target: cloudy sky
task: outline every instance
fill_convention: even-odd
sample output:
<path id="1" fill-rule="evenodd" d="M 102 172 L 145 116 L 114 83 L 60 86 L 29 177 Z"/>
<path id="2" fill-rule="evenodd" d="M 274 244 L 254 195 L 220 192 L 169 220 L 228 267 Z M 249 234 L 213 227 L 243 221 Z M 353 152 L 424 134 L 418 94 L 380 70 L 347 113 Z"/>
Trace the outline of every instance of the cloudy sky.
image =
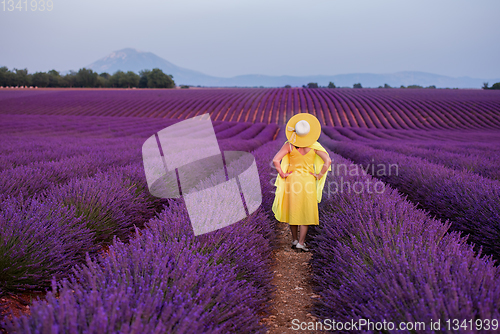
<path id="1" fill-rule="evenodd" d="M 300 75 L 359 73 L 391 73 L 399 71 L 421 71 L 457 77 L 500 78 L 498 16 L 500 12 L 500 0 L 251 0 L 135 0 L 52 0 L 53 11 L 31 11 L 28 0 L 28 9 L 10 11 L 6 0 L 6 8 L 0 3 L 0 66 L 11 68 L 27 68 L 30 73 L 55 69 L 60 71 L 77 70 L 114 51 L 129 47 L 152 52 L 176 65 L 216 76 L 229 77 L 242 74 Z"/>

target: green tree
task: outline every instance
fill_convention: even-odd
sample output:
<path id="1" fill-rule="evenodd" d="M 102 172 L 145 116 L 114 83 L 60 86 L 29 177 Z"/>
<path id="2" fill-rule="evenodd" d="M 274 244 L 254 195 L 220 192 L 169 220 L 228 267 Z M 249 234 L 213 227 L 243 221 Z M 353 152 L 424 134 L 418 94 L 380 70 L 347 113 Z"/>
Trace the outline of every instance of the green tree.
<path id="1" fill-rule="evenodd" d="M 165 74 L 160 68 L 156 68 L 152 70 L 147 69 L 139 71 L 140 78 L 138 83 L 138 87 L 143 88 L 175 88 L 175 83 L 173 80 L 173 76 Z"/>
<path id="2" fill-rule="evenodd" d="M 118 69 L 109 79 L 109 85 L 112 87 L 120 88 L 125 87 L 122 85 L 126 84 L 127 78 L 126 80 L 126 75 L 123 71 L 119 70 Z"/>
<path id="3" fill-rule="evenodd" d="M 110 74 L 106 72 L 103 72 L 99 74 L 99 76 L 107 80 L 112 76 Z"/>
<path id="4" fill-rule="evenodd" d="M 334 83 L 330 81 L 328 85 L 328 88 L 336 88 L 335 84 Z"/>
<path id="5" fill-rule="evenodd" d="M 493 84 L 491 88 L 489 89 L 500 90 L 500 82 L 496 82 L 498 83 Z"/>
<path id="6" fill-rule="evenodd" d="M 114 73 L 109 79 L 109 85 L 113 87 L 126 88 L 134 87 L 138 87 L 139 85 L 140 79 L 141 77 L 134 72 L 133 71 L 129 71 L 125 74 L 124 72 L 119 70 Z"/>
<path id="7" fill-rule="evenodd" d="M 385 83 L 384 86 L 384 88 L 392 88 L 389 84 Z"/>
<path id="8" fill-rule="evenodd" d="M 357 83 L 353 85 L 353 88 L 362 88 L 362 87 L 361 83 Z"/>
<path id="9" fill-rule="evenodd" d="M 148 74 L 147 87 L 150 88 L 174 88 L 175 84 L 171 76 L 165 74 L 162 70 L 158 68 L 153 68 Z"/>
<path id="10" fill-rule="evenodd" d="M 140 76 L 134 72 L 132 71 L 128 71 L 126 74 L 127 84 L 128 88 L 133 87 L 137 87 L 139 86 Z"/>
<path id="11" fill-rule="evenodd" d="M 173 79 L 173 75 L 163 73 L 162 69 L 156 68 L 152 70 L 147 69 L 139 71 L 140 78 L 138 83 L 138 87 L 143 88 L 175 88 L 175 83 Z"/>
<path id="12" fill-rule="evenodd" d="M 66 74 L 62 79 L 61 82 L 61 86 L 66 87 L 73 87 L 77 85 L 77 72 L 70 70 L 70 73 Z"/>
<path id="13" fill-rule="evenodd" d="M 96 87 L 98 74 L 91 69 L 81 68 L 76 75 L 76 84 L 80 87 Z"/>
<path id="14" fill-rule="evenodd" d="M 103 77 L 99 75 L 97 78 L 96 88 L 97 87 L 101 88 L 105 87 L 108 87 L 108 80 Z"/>
<path id="15" fill-rule="evenodd" d="M 291 88 L 291 85 L 285 85 L 284 88 Z"/>
<path id="16" fill-rule="evenodd" d="M 140 77 L 139 84 L 139 88 L 147 88 L 148 86 L 148 76 L 151 71 L 146 69 L 145 70 L 141 70 L 139 73 Z"/>
<path id="17" fill-rule="evenodd" d="M 109 87 L 110 85 L 109 80 L 111 77 L 111 75 L 110 74 L 106 72 L 103 72 L 99 74 L 97 82 L 97 86 L 100 87 Z"/>
<path id="18" fill-rule="evenodd" d="M 64 86 L 64 81 L 59 72 L 54 69 L 49 71 L 48 72 L 49 78 L 49 82 L 48 87 L 59 87 Z"/>
<path id="19" fill-rule="evenodd" d="M 50 76 L 48 73 L 42 72 L 37 72 L 32 75 L 32 85 L 35 86 L 42 87 L 46 87 L 49 85 L 50 81 Z"/>
<path id="20" fill-rule="evenodd" d="M 488 82 L 484 82 L 483 85 L 482 89 L 487 90 L 485 89 L 489 89 L 489 83 Z"/>
<path id="21" fill-rule="evenodd" d="M 23 69 L 14 69 L 15 71 L 15 81 L 14 85 L 17 86 L 29 86 L 30 84 L 31 79 L 29 75 L 28 76 L 28 72 L 27 68 Z"/>
<path id="22" fill-rule="evenodd" d="M 307 88 L 318 88 L 318 84 L 316 83 L 311 82 L 307 84 Z"/>
<path id="23" fill-rule="evenodd" d="M 6 66 L 2 66 L 4 67 L 0 67 L 0 86 L 10 86 L 10 84 L 11 78 L 10 80 L 11 73 Z"/>

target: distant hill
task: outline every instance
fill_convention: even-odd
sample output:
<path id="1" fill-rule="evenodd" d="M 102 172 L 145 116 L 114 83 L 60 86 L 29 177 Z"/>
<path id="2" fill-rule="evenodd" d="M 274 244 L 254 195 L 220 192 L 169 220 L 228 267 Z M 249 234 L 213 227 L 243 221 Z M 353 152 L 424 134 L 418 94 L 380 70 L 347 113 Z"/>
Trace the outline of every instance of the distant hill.
<path id="1" fill-rule="evenodd" d="M 165 73 L 173 75 L 176 84 L 198 85 L 212 87 L 253 87 L 257 86 L 270 87 L 282 87 L 288 84 L 294 87 L 299 87 L 310 82 L 315 82 L 322 86 L 326 86 L 331 80 L 338 87 L 352 87 L 354 83 L 361 83 L 363 87 L 377 87 L 386 83 L 393 87 L 406 86 L 416 84 L 424 87 L 434 85 L 439 88 L 481 88 L 484 82 L 494 83 L 500 81 L 500 79 L 482 79 L 466 77 L 457 78 L 422 72 L 400 72 L 389 74 L 376 74 L 364 73 L 329 75 L 291 76 L 272 76 L 252 74 L 248 75 L 240 75 L 230 78 L 214 77 L 201 72 L 183 68 L 175 65 L 164 59 L 150 52 L 144 52 L 130 47 L 114 52 L 84 67 L 89 68 L 99 73 L 106 72 L 112 74 L 118 70 L 139 72 L 144 69 L 161 68 Z"/>
<path id="2" fill-rule="evenodd" d="M 105 57 L 100 59 L 93 63 L 84 67 L 87 67 L 98 73 L 107 72 L 112 74 L 119 70 L 126 72 L 129 71 L 133 71 L 139 74 L 139 70 L 158 68 L 162 69 L 165 74 L 172 74 L 177 85 L 182 84 L 187 84 L 191 82 L 196 82 L 205 79 L 206 76 L 208 79 L 213 78 L 200 72 L 182 68 L 177 66 L 162 58 L 150 52 L 145 52 L 130 48 L 126 48 L 121 50 L 113 52 Z"/>

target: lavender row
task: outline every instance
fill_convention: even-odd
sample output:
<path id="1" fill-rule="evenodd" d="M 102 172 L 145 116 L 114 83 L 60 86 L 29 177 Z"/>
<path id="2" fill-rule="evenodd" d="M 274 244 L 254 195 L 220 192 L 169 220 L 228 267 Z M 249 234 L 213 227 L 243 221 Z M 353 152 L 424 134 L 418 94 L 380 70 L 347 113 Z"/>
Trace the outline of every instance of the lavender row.
<path id="1" fill-rule="evenodd" d="M 0 172 L 0 200 L 5 198 L 10 195 L 13 196 L 20 194 L 27 196 L 32 196 L 40 192 L 49 188 L 55 184 L 63 184 L 74 178 L 89 177 L 94 175 L 100 171 L 104 172 L 113 166 L 122 166 L 139 161 L 141 152 L 139 148 L 132 148 L 124 149 L 122 144 L 116 144 L 116 149 L 102 150 L 97 150 L 89 154 L 69 157 L 58 161 L 50 162 L 43 162 L 29 166 L 21 166 L 11 169 L 4 170 Z"/>
<path id="2" fill-rule="evenodd" d="M 415 332 L 431 332 L 430 323 L 440 321 L 440 326 L 433 332 L 447 332 L 446 321 L 450 319 L 469 319 L 473 322 L 499 318 L 500 312 L 498 308 L 500 301 L 500 270 L 489 257 L 480 258 L 466 241 L 455 232 L 447 233 L 449 225 L 432 218 L 403 197 L 395 190 L 368 175 L 341 172 L 329 174 L 320 209 L 321 222 L 311 243 L 314 250 L 311 262 L 316 292 L 321 296 L 314 303 L 314 314 L 320 319 L 334 319 L 338 323 L 362 323 L 363 319 L 372 322 L 371 330 L 365 322 L 364 327 L 350 328 L 356 332 L 376 332 L 384 322 L 394 324 L 423 322 L 425 327 Z M 334 171 L 338 165 L 356 166 L 352 162 L 332 153 Z M 335 188 L 341 184 L 353 186 L 357 191 Z M 476 330 L 462 330 L 458 332 L 481 332 L 478 326 Z M 346 330 L 335 326 L 331 332 Z M 377 186 L 375 192 L 373 187 L 376 182 L 380 182 Z M 371 191 L 366 188 L 368 184 L 372 185 Z M 361 184 L 365 191 L 359 191 Z"/>
<path id="3" fill-rule="evenodd" d="M 110 243 L 115 235 L 126 241 L 135 226 L 141 227 L 161 206 L 162 200 L 152 197 L 147 191 L 144 176 L 140 174 L 141 170 L 138 164 L 117 168 L 105 174 L 99 172 L 95 177 L 74 179 L 64 185 L 54 186 L 44 193 L 28 198 L 21 196 L 9 197 L 0 204 L 0 251 L 3 255 L 0 261 L 0 287 L 6 291 L 19 291 L 25 289 L 39 289 L 50 286 L 51 276 L 61 278 L 68 274 L 70 267 L 84 260 L 85 252 L 96 253 L 102 245 Z"/>
<path id="4" fill-rule="evenodd" d="M 428 132 L 405 130 L 385 130 L 349 129 L 325 127 L 324 131 L 327 137 L 339 141 L 360 141 L 371 147 L 418 157 L 458 170 L 464 169 L 489 178 L 498 179 L 500 175 L 496 167 L 500 161 L 500 151 L 497 146 L 500 138 L 498 133 L 490 132 L 477 133 L 473 132 L 458 132 L 440 131 Z"/>
<path id="5" fill-rule="evenodd" d="M 46 301 L 35 302 L 30 306 L 31 313 L 29 317 L 23 317 L 5 325 L 8 331 L 14 333 L 33 333 L 42 332 L 55 327 L 66 333 L 94 332 L 111 333 L 151 333 L 155 332 L 170 333 L 225 333 L 229 332 L 254 333 L 264 333 L 265 329 L 259 323 L 258 313 L 265 311 L 264 305 L 270 278 L 263 273 L 268 265 L 264 251 L 269 251 L 265 241 L 258 233 L 250 233 L 249 225 L 238 229 L 228 228 L 226 233 L 217 233 L 203 241 L 184 235 L 185 217 L 170 217 L 164 214 L 165 221 L 157 222 L 156 229 L 152 224 L 127 245 L 117 241 L 109 249 L 109 253 L 94 259 L 88 258 L 86 264 L 75 268 L 73 277 L 53 285 L 52 291 L 47 294 Z M 249 277 L 262 271 L 260 277 Z M 252 249 L 247 241 L 251 241 Z M 181 227 L 180 231 L 174 227 Z"/>
<path id="6" fill-rule="evenodd" d="M 20 203 L 37 193 L 44 194 L 47 199 L 47 208 L 48 212 L 62 205 L 72 208 L 74 219 L 76 225 L 90 227 L 93 234 L 88 240 L 92 243 L 97 244 L 108 242 L 112 236 L 116 235 L 125 240 L 134 224 L 141 227 L 143 220 L 159 206 L 160 200 L 149 195 L 141 162 L 136 162 L 131 165 L 122 166 L 116 162 L 126 163 L 129 159 L 121 161 L 126 155 L 125 151 L 117 149 L 110 152 L 105 151 L 101 152 L 100 159 L 85 157 L 78 157 L 65 160 L 58 163 L 61 169 L 50 169 L 46 170 L 24 167 L 11 170 L 18 172 L 22 170 L 19 174 L 11 173 L 9 177 L 5 177 L 8 171 L 3 172 L 3 184 L 10 184 L 12 192 L 5 190 L 2 195 L 3 199 L 17 195 Z M 248 141 L 236 141 L 223 140 L 220 145 L 222 150 L 241 149 L 250 151 L 261 145 L 257 141 L 247 146 Z M 52 271 L 46 267 L 38 271 L 29 282 L 39 282 L 40 287 L 47 283 L 39 276 L 45 270 L 49 278 Z M 13 229 L 17 230 L 17 225 L 23 225 L 22 214 L 18 220 L 10 220 Z M 11 204 L 5 201 L 0 209 L 0 213 Z M 3 279 L 7 281 L 17 281 L 11 274 Z M 51 235 L 43 235 L 44 227 L 33 225 L 42 231 L 43 240 Z M 43 248 L 34 248 L 35 252 L 43 252 Z M 85 218 L 83 222 L 76 222 L 80 216 Z M 74 250 L 89 248 L 73 246 Z M 15 264 L 17 260 L 11 259 L 7 261 Z M 14 233 L 11 240 L 15 240 L 18 236 Z M 24 204 L 20 204 L 16 207 L 21 210 Z M 55 262 L 49 256 L 48 263 Z M 37 175 L 34 171 L 45 172 Z M 55 224 L 55 220 L 51 220 L 49 224 Z M 32 259 L 37 257 L 31 254 Z M 69 264 L 75 263 L 71 260 Z M 74 233 L 84 233 L 79 231 Z"/>
<path id="7" fill-rule="evenodd" d="M 81 262 L 85 257 L 85 252 L 95 252 L 100 248 L 94 242 L 94 232 L 86 226 L 84 218 L 77 215 L 74 207 L 69 208 L 53 202 L 47 201 L 42 198 L 34 198 L 25 199 L 19 197 L 6 200 L 1 203 L 0 218 L 0 252 L 2 256 L 0 260 L 0 289 L 3 293 L 48 287 L 52 276 L 59 278 L 67 275 L 73 265 Z"/>
<path id="8" fill-rule="evenodd" d="M 500 125 L 498 110 L 500 110 L 500 96 L 497 91 L 445 90 L 426 90 L 410 89 L 406 90 L 372 89 L 353 90 L 349 89 L 286 89 L 282 88 L 262 89 L 207 89 L 180 91 L 161 91 L 157 96 L 145 91 L 124 91 L 74 90 L 60 89 L 41 92 L 35 96 L 28 92 L 20 92 L 0 91 L 0 114 L 26 114 L 98 116 L 112 117 L 121 116 L 133 118 L 188 118 L 197 114 L 210 113 L 215 121 L 232 121 L 258 123 L 274 123 L 282 125 L 294 114 L 301 112 L 312 112 L 323 125 L 341 127 L 372 129 L 404 129 L 421 130 L 458 129 L 498 129 Z"/>
<path id="9" fill-rule="evenodd" d="M 483 150 L 498 152 L 498 142 L 500 142 L 500 132 L 483 129 L 479 131 L 475 130 L 464 130 L 460 131 L 448 130 L 432 130 L 427 131 L 404 129 L 374 129 L 334 127 L 326 126 L 321 128 L 325 135 L 333 140 L 344 141 L 358 141 L 367 142 L 380 141 L 395 142 L 393 141 L 403 142 L 407 144 L 425 147 L 429 146 L 437 148 L 442 148 L 456 150 L 460 153 L 462 148 L 473 153 Z"/>
<path id="10" fill-rule="evenodd" d="M 166 120 L 154 123 L 144 119 L 136 119 L 134 123 L 129 120 L 126 126 L 132 130 L 134 136 L 124 139 L 121 135 L 116 138 L 102 137 L 104 133 L 95 128 L 97 124 L 116 132 L 123 132 L 123 118 L 88 118 L 91 120 L 77 121 L 57 116 L 49 125 L 44 127 L 43 140 L 39 131 L 34 134 L 22 133 L 22 141 L 19 133 L 7 134 L 3 133 L 0 148 L 1 155 L 0 164 L 1 169 L 11 168 L 22 165 L 35 164 L 39 162 L 53 161 L 84 154 L 113 148 L 119 150 L 127 150 L 134 146 L 139 147 L 144 139 L 167 125 L 180 120 Z M 214 129 L 217 136 L 220 141 L 237 139 L 256 140 L 262 144 L 272 139 L 278 127 L 274 125 L 227 122 L 214 122 Z M 22 125 L 28 127 L 32 125 L 39 126 L 40 121 L 34 116 L 32 120 L 24 119 Z M 65 132 L 61 133 L 56 127 L 63 128 L 74 127 L 71 135 Z M 244 132 L 240 133 L 241 125 L 245 128 Z M 96 124 L 89 122 L 93 120 Z"/>
<path id="11" fill-rule="evenodd" d="M 368 143 L 367 145 L 373 148 L 403 154 L 409 156 L 422 158 L 428 161 L 461 171 L 464 170 L 472 172 L 482 176 L 498 180 L 500 177 L 500 171 L 497 169 L 500 164 L 500 153 L 481 154 L 483 155 L 456 153 L 451 153 L 446 151 L 446 149 L 439 150 L 414 147 L 411 145 L 382 142 L 380 143 Z"/>
<path id="12" fill-rule="evenodd" d="M 10 137 L 2 136 L 1 140 L 2 142 L 0 150 L 2 154 L 0 158 L 0 170 L 16 168 L 15 167 L 28 165 L 31 167 L 37 167 L 42 166 L 47 163 L 59 161 L 80 156 L 95 154 L 115 150 L 119 151 L 126 150 L 130 150 L 131 145 L 140 146 L 140 141 L 118 139 L 98 138 L 92 137 L 88 138 L 35 136 L 31 137 L 21 136 Z"/>
<path id="13" fill-rule="evenodd" d="M 91 148 L 89 154 L 75 155 L 63 154 L 68 156 L 56 161 L 42 161 L 28 165 L 22 165 L 15 168 L 0 171 L 0 200 L 9 195 L 14 196 L 22 193 L 25 196 L 31 196 L 49 188 L 54 184 L 63 184 L 74 178 L 91 176 L 100 171 L 104 171 L 113 166 L 121 166 L 142 161 L 140 148 L 143 142 L 135 138 L 119 141 L 106 147 Z M 243 140 L 223 139 L 218 142 L 221 149 L 229 150 L 236 149 L 250 152 L 271 139 L 275 132 L 275 126 L 268 126 L 257 135 L 255 139 Z M 21 161 L 26 161 L 27 156 L 21 155 Z M 10 163 L 17 164 L 19 160 L 14 160 Z"/>
<path id="14" fill-rule="evenodd" d="M 54 135 L 61 136 L 74 136 L 86 138 L 90 136 L 104 138 L 129 137 L 147 138 L 152 134 L 166 127 L 175 124 L 183 119 L 167 119 L 132 117 L 113 117 L 91 116 L 84 117 L 57 115 L 53 116 L 41 115 L 1 115 L 2 122 L 0 126 L 0 130 L 5 137 L 16 135 L 31 136 L 50 136 Z M 211 120 L 216 134 L 221 133 L 228 129 L 245 124 L 245 128 L 251 127 L 252 123 L 225 122 Z"/>
<path id="15" fill-rule="evenodd" d="M 217 133 L 217 138 L 220 139 L 227 139 L 236 136 L 242 132 L 250 128 L 253 125 L 250 123 L 237 123 L 237 124 L 231 127 Z"/>
<path id="16" fill-rule="evenodd" d="M 337 142 L 330 146 L 335 152 L 360 164 L 364 171 L 386 182 L 408 196 L 409 200 L 417 204 L 442 220 L 450 220 L 452 224 L 451 229 L 464 232 L 469 235 L 469 241 L 481 246 L 484 252 L 493 255 L 497 260 L 500 256 L 500 246 L 498 242 L 500 235 L 500 181 L 485 178 L 467 171 L 458 171 L 438 165 L 416 157 L 409 157 L 401 154 L 378 150 L 358 144 L 343 142 Z"/>
<path id="17" fill-rule="evenodd" d="M 85 117 L 56 115 L 51 117 L 44 115 L 2 115 L 2 124 L 0 128 L 3 134 L 10 135 L 48 135 L 69 136 L 73 135 L 80 136 L 89 136 L 114 137 L 118 135 L 125 136 L 134 135 L 146 129 L 151 130 L 148 132 L 155 132 L 180 120 L 115 117 Z"/>
<path id="18" fill-rule="evenodd" d="M 11 321 L 5 319 L 5 326 L 11 333 L 34 333 L 55 328 L 68 333 L 89 332 L 113 332 L 128 333 L 137 332 L 220 333 L 234 332 L 249 333 L 263 333 L 267 331 L 259 322 L 259 315 L 268 312 L 267 303 L 274 289 L 271 284 L 271 251 L 275 236 L 273 224 L 261 208 L 242 221 L 211 233 L 194 237 L 183 200 L 168 200 L 168 205 L 162 213 L 147 223 L 145 228 L 126 244 L 116 239 L 106 254 L 101 254 L 95 258 L 87 257 L 86 265 L 76 266 L 71 277 L 53 284 L 52 290 L 47 294 L 46 301 L 35 301 L 31 307 L 31 314 Z M 254 152 L 259 172 L 269 169 L 267 163 L 273 151 L 266 146 Z M 264 192 L 271 186 L 261 182 Z M 268 202 L 271 195 L 265 195 Z"/>
<path id="19" fill-rule="evenodd" d="M 438 142 L 414 143 L 415 147 L 441 151 L 453 153 L 463 154 L 488 155 L 492 154 L 496 155 L 500 154 L 500 148 L 498 143 L 500 140 L 496 138 L 490 142 L 479 142 L 475 141 L 471 138 L 467 138 L 467 142 L 463 143 L 446 143 Z"/>

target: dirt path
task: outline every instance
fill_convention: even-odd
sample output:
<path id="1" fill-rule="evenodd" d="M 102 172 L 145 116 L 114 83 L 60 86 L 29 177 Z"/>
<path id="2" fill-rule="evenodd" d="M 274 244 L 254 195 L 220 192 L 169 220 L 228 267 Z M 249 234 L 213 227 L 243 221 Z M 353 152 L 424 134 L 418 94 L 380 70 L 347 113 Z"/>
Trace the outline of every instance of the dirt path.
<path id="1" fill-rule="evenodd" d="M 18 318 L 24 315 L 29 316 L 31 312 L 30 311 L 30 306 L 32 302 L 38 299 L 44 300 L 47 293 L 45 290 L 44 292 L 31 292 L 21 293 L 21 292 L 10 295 L 7 295 L 0 297 L 0 303 L 3 304 L 5 309 L 3 313 L 0 311 L 0 320 L 7 316 L 8 319 L 12 320 L 13 317 Z M 104 245 L 101 250 L 98 251 L 98 253 L 108 253 L 109 245 Z M 0 333 L 6 333 L 1 327 L 0 329 Z M 91 256 L 98 256 L 95 254 Z M 131 238 L 133 235 L 131 233 Z M 84 262 L 80 263 L 83 264 Z"/>
<path id="2" fill-rule="evenodd" d="M 273 283 L 277 288 L 277 292 L 274 299 L 271 308 L 272 315 L 262 320 L 270 327 L 269 334 L 295 333 L 316 333 L 312 331 L 299 330 L 298 326 L 302 323 L 315 322 L 316 318 L 310 314 L 310 309 L 312 305 L 312 298 L 319 298 L 313 292 L 309 280 L 311 270 L 308 262 L 311 257 L 311 253 L 297 252 L 291 249 L 291 234 L 288 223 L 277 223 L 278 233 L 278 246 L 273 255 L 276 260 L 276 265 L 273 269 L 274 273 L 274 278 Z M 302 326 L 306 327 L 306 323 Z"/>
<path id="3" fill-rule="evenodd" d="M 39 298 L 43 299 L 46 294 L 45 292 L 29 292 L 27 293 L 19 293 L 11 296 L 5 295 L 7 296 L 0 297 L 0 303 L 4 304 L 5 309 L 5 313 L 0 313 L 0 321 L 6 315 L 11 321 L 13 317 L 19 317 L 22 315 L 30 315 L 30 307 L 32 300 Z M 0 329 L 0 333 L 2 333 L 1 328 Z"/>

